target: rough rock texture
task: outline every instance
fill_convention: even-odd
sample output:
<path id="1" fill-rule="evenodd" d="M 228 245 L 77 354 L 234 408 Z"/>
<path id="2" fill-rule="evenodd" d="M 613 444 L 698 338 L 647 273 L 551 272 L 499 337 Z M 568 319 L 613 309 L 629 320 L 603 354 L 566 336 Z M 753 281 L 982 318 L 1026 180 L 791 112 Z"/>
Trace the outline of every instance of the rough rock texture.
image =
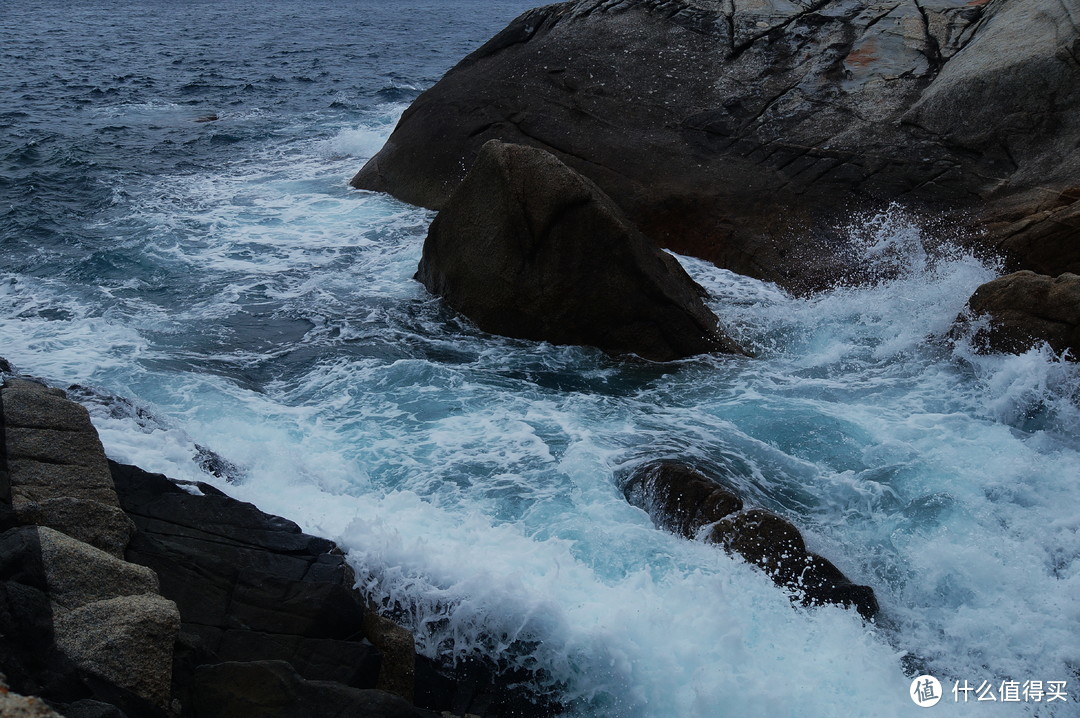
<path id="1" fill-rule="evenodd" d="M 8 379 L 3 388 L 3 418 L 12 507 L 21 523 L 48 526 L 121 558 L 134 527 L 118 506 L 103 449 L 86 409 L 66 399 L 62 391 L 23 379 Z"/>
<path id="2" fill-rule="evenodd" d="M 194 673 L 201 665 L 262 660 L 287 660 L 303 679 L 334 682 L 358 688 L 374 688 L 380 668 L 380 651 L 363 637 L 364 608 L 360 596 L 353 589 L 353 573 L 332 542 L 302 533 L 293 522 L 263 513 L 253 506 L 230 498 L 207 484 L 193 484 L 194 495 L 162 476 L 115 464 L 111 466 L 122 504 L 139 528 L 126 553 L 129 560 L 151 567 L 160 577 L 162 593 L 177 602 L 182 620 L 177 667 L 174 682 L 177 697 L 187 710 L 195 705 Z"/>
<path id="3" fill-rule="evenodd" d="M 1045 341 L 1056 353 L 1066 353 L 1074 361 L 1080 360 L 1080 278 L 1077 274 L 1065 273 L 1056 278 L 1027 271 L 1020 271 L 991 281 L 979 287 L 969 300 L 966 314 L 958 318 L 958 330 L 978 318 L 985 317 L 988 321 L 974 332 L 973 344 L 977 350 L 987 352 L 1021 353 Z"/>
<path id="4" fill-rule="evenodd" d="M 80 668 L 164 708 L 170 706 L 173 649 L 180 623 L 175 603 L 155 594 L 145 593 L 140 595 L 126 595 L 85 604 L 73 610 L 58 609 L 53 617 L 57 647 Z"/>
<path id="5" fill-rule="evenodd" d="M 364 635 L 380 650 L 382 657 L 382 667 L 375 687 L 401 697 L 409 701 L 415 701 L 416 664 L 415 639 L 411 632 L 377 613 L 371 605 L 366 608 L 362 624 Z"/>
<path id="6" fill-rule="evenodd" d="M 689 538 L 703 537 L 705 541 L 719 544 L 727 550 L 762 568 L 778 585 L 791 590 L 804 603 L 809 605 L 832 604 L 853 607 L 865 618 L 874 618 L 879 608 L 871 587 L 854 584 L 828 560 L 807 550 L 801 534 L 795 526 L 776 514 L 760 509 L 743 510 L 743 501 L 718 481 L 683 463 L 663 461 L 645 464 L 637 468 L 622 485 L 624 493 L 630 503 L 645 510 L 657 526 Z"/>
<path id="7" fill-rule="evenodd" d="M 628 222 L 618 208 L 593 184 L 544 150 L 492 141 L 484 146 L 472 170 L 431 225 L 416 278 L 484 330 L 505 335 L 564 344 L 593 345 L 615 354 L 635 354 L 651 360 L 664 361 L 712 351 L 742 353 L 718 328 L 716 317 L 704 306 L 701 290 L 670 255 L 662 252 Z"/>
<path id="8" fill-rule="evenodd" d="M 1047 272 L 1080 271 L 1080 44 L 1078 0 L 575 0 L 528 11 L 459 64 L 408 108 L 386 145 L 351 181 L 358 188 L 385 191 L 413 204 L 441 209 L 486 142 L 494 138 L 548 149 L 601 187 L 645 233 L 663 246 L 708 259 L 740 273 L 797 286 L 817 286 L 855 269 L 834 256 L 828 246 L 842 236 L 832 229 L 848 210 L 890 201 L 971 211 L 989 232 L 984 241 L 1007 252 L 1014 265 Z"/>
<path id="9" fill-rule="evenodd" d="M 69 611 L 97 602 L 123 596 L 136 596 L 142 594 L 156 594 L 158 590 L 157 576 L 146 567 L 126 562 L 90 545 L 48 528 L 28 526 L 14 531 L 35 531 L 45 569 L 45 574 L 51 601 L 58 607 Z"/>
<path id="10" fill-rule="evenodd" d="M 0 715 L 4 718 L 65 718 L 55 712 L 39 698 L 31 696 L 24 696 L 9 690 L 3 675 L 0 673 Z"/>
<path id="11" fill-rule="evenodd" d="M 0 612 L 0 666 L 19 690 L 44 697 L 69 715 L 162 715 L 169 708 L 173 645 L 180 624 L 175 604 L 156 594 L 157 580 L 152 571 L 121 560 L 133 527 L 118 505 L 104 453 L 86 410 L 66 400 L 62 392 L 31 381 L 9 377 L 0 388 L 0 530 Z M 106 708 L 94 713 L 97 702 Z"/>
<path id="12" fill-rule="evenodd" d="M 196 714 L 200 716 L 220 716 L 231 718 L 416 718 L 420 715 L 410 703 L 398 696 L 379 690 L 362 690 L 335 683 L 304 680 L 289 663 L 282 661 L 256 661 L 252 662 L 229 662 L 199 667 L 195 673 L 194 697 Z"/>
<path id="13" fill-rule="evenodd" d="M 18 692 L 44 697 L 68 718 L 92 716 L 164 718 L 166 714 L 159 701 L 151 702 L 163 687 L 167 690 L 171 653 L 175 632 L 149 644 L 157 660 L 145 665 L 134 651 L 146 649 L 149 633 L 139 630 L 139 621 L 127 612 L 113 613 L 104 656 L 89 656 L 82 650 L 87 644 L 86 630 L 102 632 L 100 624 L 77 625 L 60 617 L 69 612 L 51 600 L 50 567 L 42 557 L 41 534 L 49 530 L 22 526 L 0 534 L 0 666 Z M 154 618 L 175 614 L 175 608 L 165 601 L 153 611 Z M 111 600 L 87 602 L 76 611 L 98 611 Z M 119 663 L 119 682 L 110 680 L 108 663 Z M 167 675 L 164 681 L 151 680 L 163 672 Z M 94 706 L 105 707 L 105 711 L 91 712 Z"/>

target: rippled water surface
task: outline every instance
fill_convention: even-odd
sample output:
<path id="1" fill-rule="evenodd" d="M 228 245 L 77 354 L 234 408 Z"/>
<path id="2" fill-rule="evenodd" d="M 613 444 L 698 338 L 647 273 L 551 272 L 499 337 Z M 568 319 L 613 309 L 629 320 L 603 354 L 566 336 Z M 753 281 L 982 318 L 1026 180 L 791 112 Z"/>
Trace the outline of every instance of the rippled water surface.
<path id="1" fill-rule="evenodd" d="M 1080 502 L 1077 368 L 1043 352 L 982 358 L 943 338 L 971 291 L 996 271 L 917 228 L 898 207 L 851 221 L 867 262 L 900 263 L 899 277 L 798 300 L 774 287 L 683 258 L 732 334 L 756 351 L 756 359 L 702 357 L 666 365 L 613 361 L 597 351 L 492 337 L 448 311 L 412 280 L 431 213 L 346 186 L 349 178 L 380 146 L 409 100 L 531 3 L 523 1 L 115 2 L 50 3 L 10 0 L 0 7 L 0 246 L 0 353 L 22 370 L 64 385 L 76 382 L 130 400 L 142 413 L 100 400 L 89 404 L 111 457 L 179 477 L 206 480 L 347 546 L 367 589 L 417 629 L 422 652 L 463 655 L 480 648 L 535 671 L 542 686 L 571 704 L 575 717 L 668 718 L 699 716 L 890 716 L 919 712 L 907 695 L 913 671 L 932 672 L 950 689 L 955 681 L 1069 680 L 1070 699 L 1080 700 Z M 812 548 L 876 591 L 884 611 L 876 626 L 841 608 L 798 609 L 762 574 L 712 548 L 660 532 L 618 491 L 617 476 L 643 460 L 680 457 L 723 472 L 751 503 L 779 511 L 802 527 Z M 954 703 L 951 692 L 933 711 L 977 715 L 1076 716 L 1075 702 Z M 207 475 L 199 466 L 197 443 L 237 465 L 238 484 Z"/>

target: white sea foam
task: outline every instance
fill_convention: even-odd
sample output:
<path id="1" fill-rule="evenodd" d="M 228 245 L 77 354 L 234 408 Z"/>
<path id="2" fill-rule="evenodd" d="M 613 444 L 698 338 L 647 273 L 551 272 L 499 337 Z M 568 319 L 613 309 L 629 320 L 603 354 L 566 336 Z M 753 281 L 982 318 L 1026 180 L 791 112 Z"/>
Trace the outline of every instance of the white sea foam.
<path id="1" fill-rule="evenodd" d="M 365 160 L 375 155 L 385 142 L 391 129 L 408 105 L 402 104 L 389 104 L 378 108 L 378 114 L 372 118 L 369 125 L 342 129 L 332 138 L 325 141 L 320 148 L 321 153 L 329 158 L 338 159 L 346 157 L 352 160 Z"/>
<path id="2" fill-rule="evenodd" d="M 617 363 L 592 350 L 491 337 L 449 313 L 411 281 L 429 214 L 375 194 L 350 191 L 343 181 L 393 125 L 388 117 L 240 158 L 223 174 L 167 176 L 130 189 L 100 226 L 152 271 L 97 286 L 11 274 L 0 279 L 1 353 L 20 367 L 59 382 L 79 381 L 133 399 L 161 420 L 150 424 L 91 407 L 110 456 L 179 478 L 205 480 L 346 545 L 368 591 L 416 629 L 421 651 L 459 656 L 478 649 L 499 653 L 563 692 L 579 716 L 670 718 L 705 715 L 882 716 L 914 713 L 904 667 L 913 664 L 951 680 L 1069 680 L 1080 660 L 1075 638 L 1080 632 L 1077 500 L 1077 368 L 1039 349 L 1014 357 L 981 356 L 944 338 L 968 295 L 994 272 L 972 257 L 924 248 L 925 234 L 897 212 L 868 222 L 859 232 L 868 259 L 883 262 L 882 281 L 806 298 L 682 257 L 732 334 L 759 353 L 756 360 L 704 356 L 665 367 Z M 764 575 L 710 547 L 662 533 L 620 496 L 615 475 L 643 459 L 681 457 L 723 470 L 751 503 L 780 511 L 804 528 L 809 543 L 856 580 L 873 585 L 884 608 L 880 626 L 867 626 L 850 610 L 794 608 Z M 244 467 L 247 479 L 236 485 L 206 475 L 193 460 L 198 443 Z M 1068 715 L 1072 708 L 1043 705 L 1041 715 Z M 998 710 L 1035 714 L 1033 703 Z M 938 712 L 964 712 L 944 701 Z"/>

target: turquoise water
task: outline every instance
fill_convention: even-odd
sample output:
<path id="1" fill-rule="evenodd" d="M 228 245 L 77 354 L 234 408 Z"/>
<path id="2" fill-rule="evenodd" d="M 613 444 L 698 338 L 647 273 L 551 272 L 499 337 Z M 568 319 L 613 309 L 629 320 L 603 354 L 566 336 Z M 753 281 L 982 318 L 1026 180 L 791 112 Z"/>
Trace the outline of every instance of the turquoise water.
<path id="1" fill-rule="evenodd" d="M 838 289 L 809 299 L 681 257 L 732 334 L 756 351 L 757 358 L 701 357 L 666 365 L 614 361 L 595 350 L 490 337 L 449 311 L 412 280 L 431 213 L 346 186 L 351 174 L 378 149 L 409 100 L 529 3 L 353 2 L 292 6 L 285 3 L 89 3 L 67 8 L 17 1 L 0 9 L 0 54 L 13 79 L 2 92 L 0 353 L 22 370 L 64 385 L 77 382 L 129 399 L 142 416 L 111 402 L 89 402 L 109 455 L 174 477 L 206 480 L 347 546 L 368 591 L 417 631 L 420 651 L 461 657 L 479 649 L 536 672 L 537 686 L 571 704 L 573 716 L 619 717 L 907 715 L 921 711 L 907 695 L 916 671 L 936 674 L 948 693 L 934 711 L 978 715 L 1077 715 L 1074 702 L 954 703 L 953 682 L 1069 681 L 1070 700 L 1080 697 L 1080 562 L 1078 369 L 1042 351 L 983 358 L 944 338 L 968 295 L 997 271 L 917 227 L 900 206 L 851 220 L 852 242 L 865 258 L 897 275 L 875 286 Z M 713 548 L 660 532 L 620 495 L 617 478 L 639 462 L 677 457 L 725 472 L 750 503 L 780 512 L 802 527 L 811 547 L 877 592 L 883 615 L 874 626 L 839 608 L 798 609 L 761 573 Z M 233 484 L 200 469 L 196 445 L 210 448 L 238 466 Z"/>

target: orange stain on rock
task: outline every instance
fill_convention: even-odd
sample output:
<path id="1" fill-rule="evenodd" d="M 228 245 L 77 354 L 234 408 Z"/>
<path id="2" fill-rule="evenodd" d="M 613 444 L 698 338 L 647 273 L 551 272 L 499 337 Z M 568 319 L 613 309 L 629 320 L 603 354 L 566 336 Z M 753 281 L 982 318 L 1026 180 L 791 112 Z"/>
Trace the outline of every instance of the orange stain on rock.
<path id="1" fill-rule="evenodd" d="M 845 59 L 845 64 L 854 65 L 859 67 L 863 67 L 873 62 L 877 57 L 874 55 L 875 45 L 874 41 L 869 41 L 857 49 L 852 51 Z"/>

